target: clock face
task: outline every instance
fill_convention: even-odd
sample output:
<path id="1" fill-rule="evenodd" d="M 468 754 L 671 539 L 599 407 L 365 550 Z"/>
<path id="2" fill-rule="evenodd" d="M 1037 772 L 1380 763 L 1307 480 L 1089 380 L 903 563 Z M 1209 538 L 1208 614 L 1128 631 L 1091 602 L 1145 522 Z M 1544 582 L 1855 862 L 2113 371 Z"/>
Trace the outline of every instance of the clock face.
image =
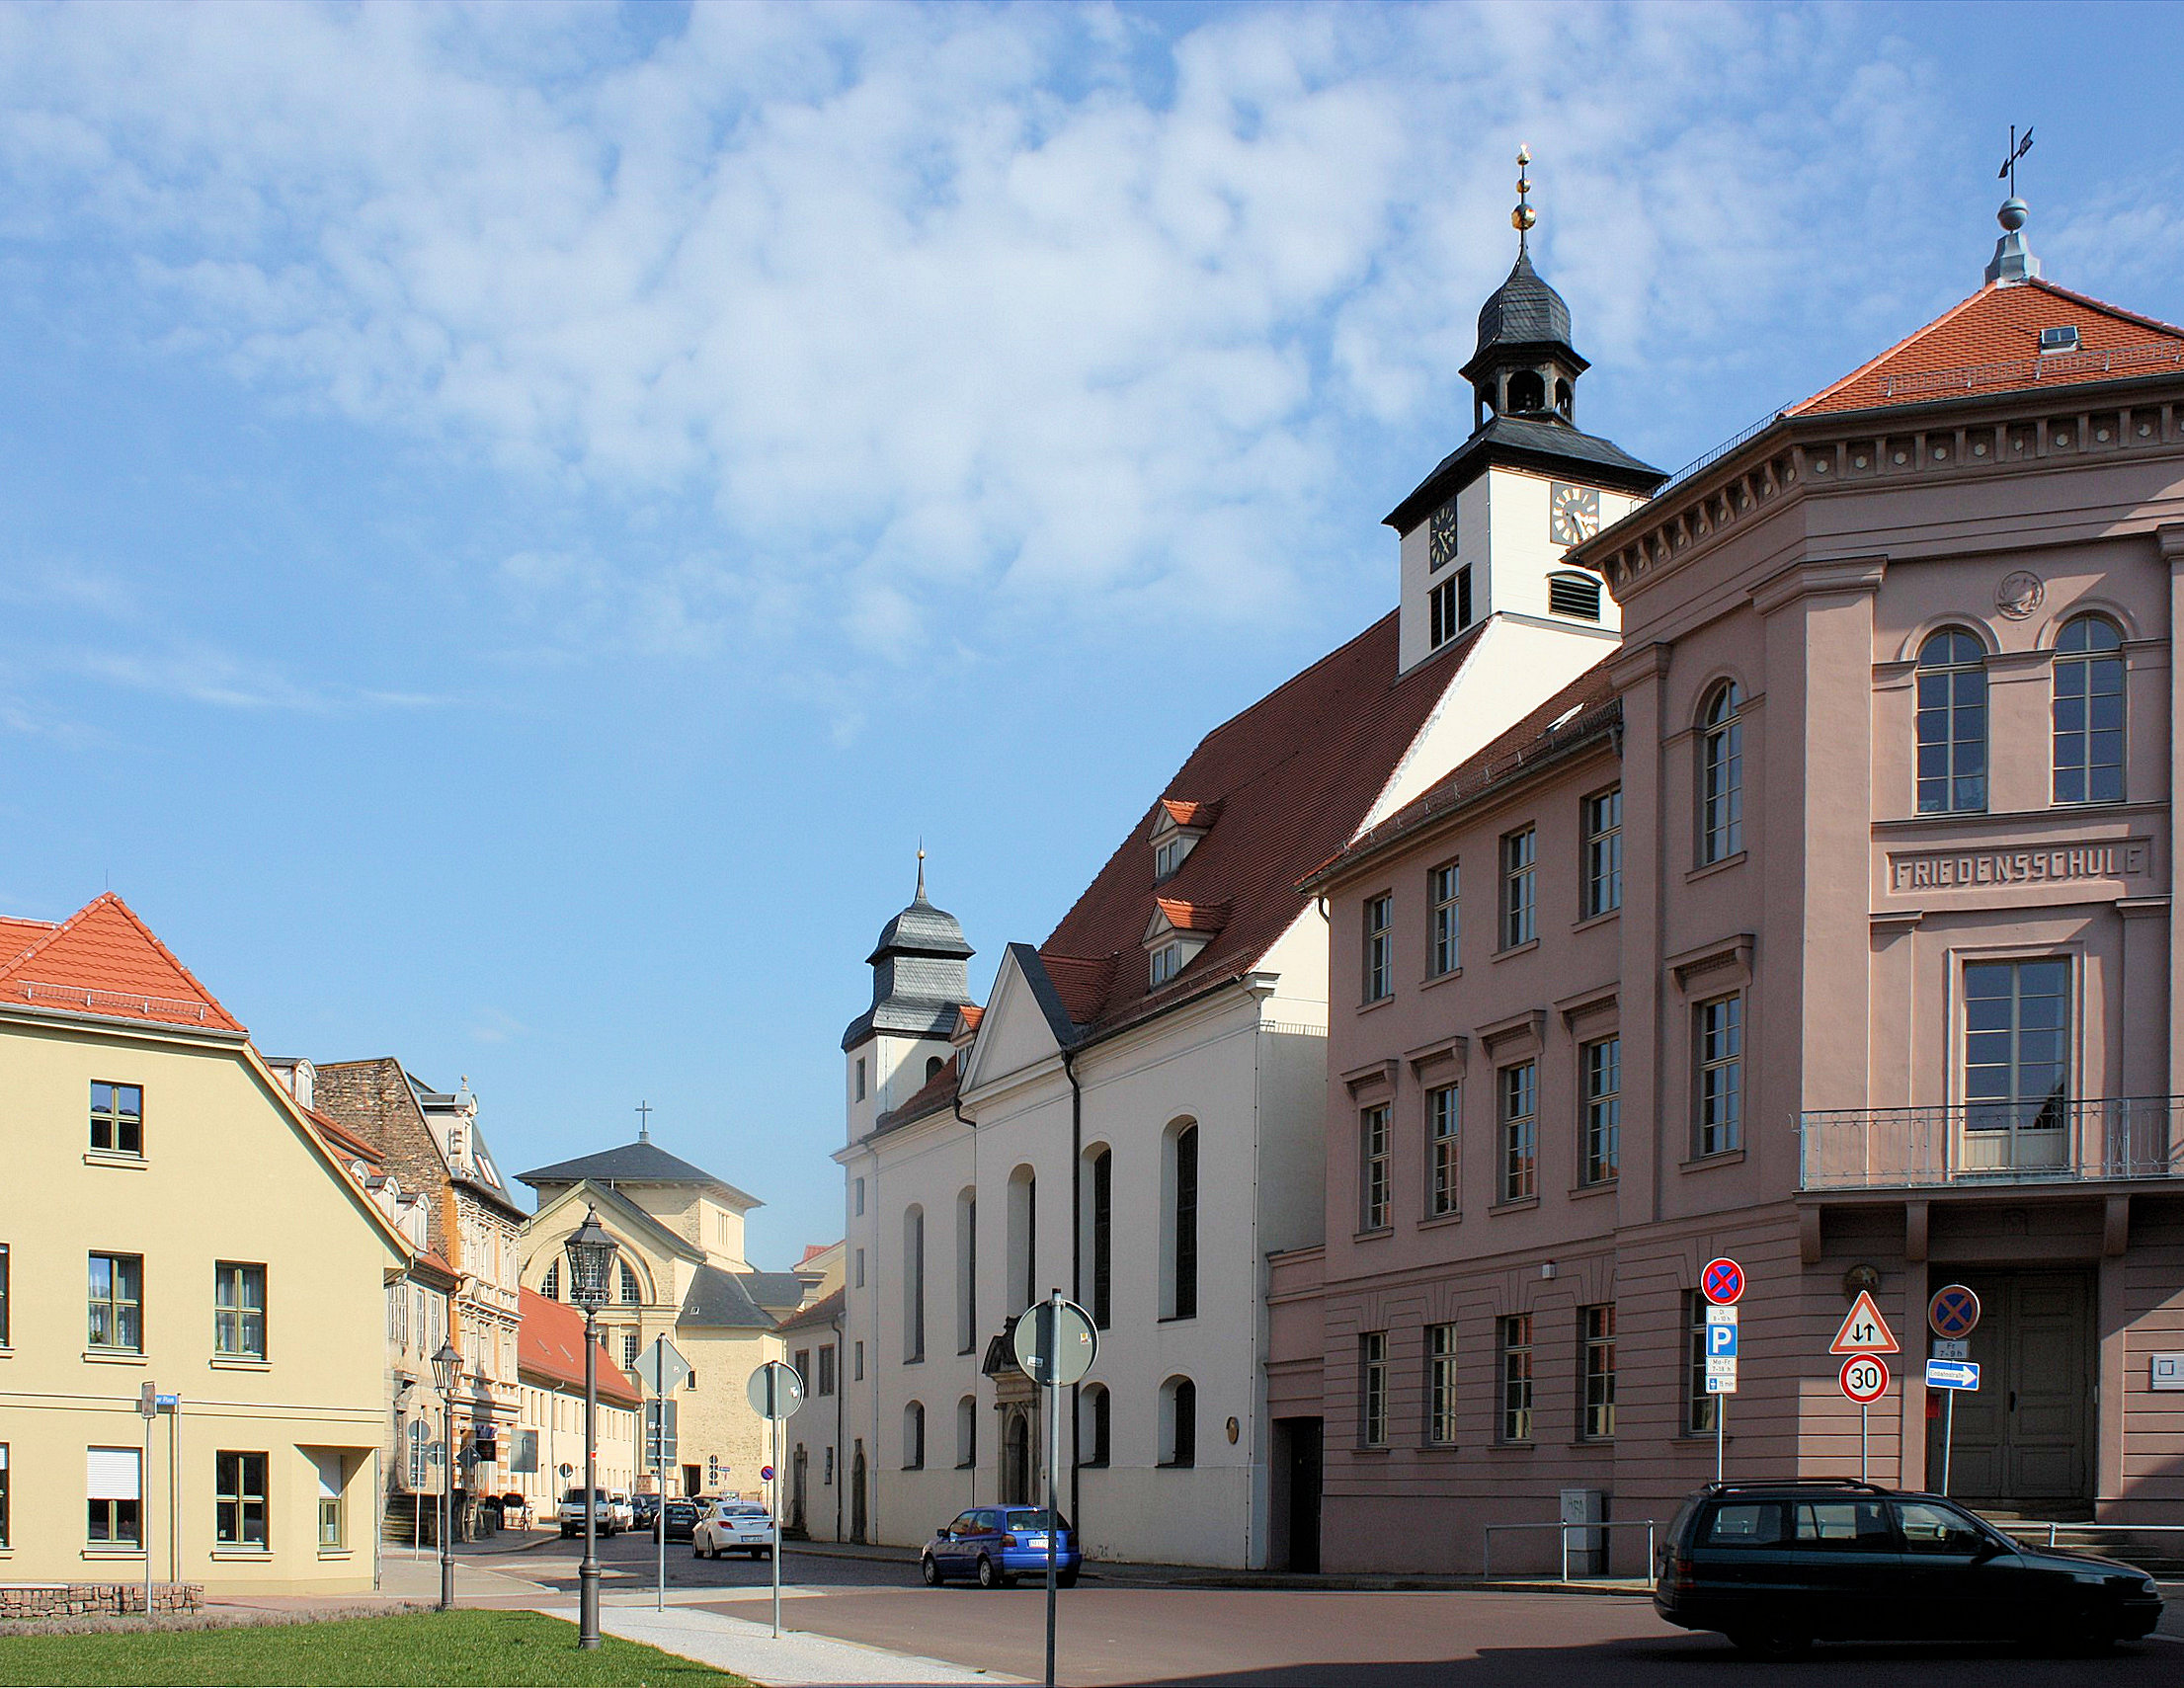
<path id="1" fill-rule="evenodd" d="M 1429 570 L 1437 570 L 1455 559 L 1458 548 L 1458 511 L 1456 498 L 1452 497 L 1433 512 L 1429 520 Z"/>
<path id="2" fill-rule="evenodd" d="M 1577 545 L 1592 537 L 1600 527 L 1600 495 L 1598 489 L 1557 482 L 1550 486 L 1550 533 L 1553 541 L 1566 545 Z"/>

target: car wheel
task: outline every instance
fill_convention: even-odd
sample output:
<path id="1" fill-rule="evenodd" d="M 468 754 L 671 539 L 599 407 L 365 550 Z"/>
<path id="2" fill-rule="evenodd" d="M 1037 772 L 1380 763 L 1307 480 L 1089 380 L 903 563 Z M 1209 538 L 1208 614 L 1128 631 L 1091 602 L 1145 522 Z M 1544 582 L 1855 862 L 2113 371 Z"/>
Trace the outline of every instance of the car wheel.
<path id="1" fill-rule="evenodd" d="M 1772 1659 L 1785 1659 L 1800 1656 L 1811 1649 L 1812 1640 L 1807 1636 L 1779 1633 L 1739 1632 L 1728 1637 L 1735 1648 L 1753 1656 Z"/>
<path id="2" fill-rule="evenodd" d="M 990 1557 L 982 1554 L 977 1563 L 977 1580 L 981 1588 L 992 1589 L 1004 1586 L 1006 1579 L 1002 1577 Z"/>
<path id="3" fill-rule="evenodd" d="M 922 1556 L 921 1565 L 921 1574 L 926 1585 L 930 1587 L 939 1587 L 943 1580 L 939 1567 L 930 1554 Z"/>

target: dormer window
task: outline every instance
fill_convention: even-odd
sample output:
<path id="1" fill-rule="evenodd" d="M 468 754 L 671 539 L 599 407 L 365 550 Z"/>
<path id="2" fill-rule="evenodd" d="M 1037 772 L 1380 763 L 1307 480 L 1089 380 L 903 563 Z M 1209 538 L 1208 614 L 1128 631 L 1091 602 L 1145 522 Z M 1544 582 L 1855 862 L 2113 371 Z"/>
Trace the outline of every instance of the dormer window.
<path id="1" fill-rule="evenodd" d="M 1166 897 L 1158 897 L 1142 941 L 1149 957 L 1150 985 L 1156 990 L 1177 976 L 1223 930 L 1229 914 L 1229 904 L 1197 904 Z"/>
<path id="2" fill-rule="evenodd" d="M 1179 941 L 1170 941 L 1153 950 L 1151 961 L 1151 986 L 1156 989 L 1174 978 L 1184 965 L 1183 946 Z"/>
<path id="3" fill-rule="evenodd" d="M 2075 352 L 2082 350 L 2079 329 L 2075 324 L 2042 328 L 2039 333 L 2039 350 L 2042 355 L 2059 353 Z"/>
<path id="4" fill-rule="evenodd" d="M 1154 812 L 1150 841 L 1154 848 L 1155 884 L 1163 883 L 1174 876 L 1198 842 L 1204 838 L 1218 817 L 1220 806 L 1219 802 L 1197 802 L 1181 799 L 1163 798 Z"/>

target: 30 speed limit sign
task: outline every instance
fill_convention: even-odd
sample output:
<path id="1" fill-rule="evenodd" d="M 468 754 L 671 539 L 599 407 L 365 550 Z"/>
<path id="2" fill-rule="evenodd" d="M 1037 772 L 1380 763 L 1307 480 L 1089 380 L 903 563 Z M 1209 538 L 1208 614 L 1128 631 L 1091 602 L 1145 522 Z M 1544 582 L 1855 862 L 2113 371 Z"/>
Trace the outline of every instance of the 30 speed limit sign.
<path id="1" fill-rule="evenodd" d="M 1840 1392 L 1851 1401 L 1862 1406 L 1868 1406 L 1880 1400 L 1888 1389 L 1891 1374 L 1885 1361 L 1874 1355 L 1853 1355 L 1843 1362 L 1839 1375 Z"/>

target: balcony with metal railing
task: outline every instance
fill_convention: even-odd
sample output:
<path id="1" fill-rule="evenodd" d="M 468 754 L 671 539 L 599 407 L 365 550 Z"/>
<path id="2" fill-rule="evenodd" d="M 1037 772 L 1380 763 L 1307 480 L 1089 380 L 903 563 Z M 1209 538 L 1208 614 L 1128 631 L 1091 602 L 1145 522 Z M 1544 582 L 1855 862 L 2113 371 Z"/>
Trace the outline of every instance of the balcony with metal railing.
<path id="1" fill-rule="evenodd" d="M 2184 1096 L 2065 1099 L 1807 1112 L 1800 1116 L 1800 1188 L 1803 1192 L 2041 1186 L 2184 1178 Z"/>

